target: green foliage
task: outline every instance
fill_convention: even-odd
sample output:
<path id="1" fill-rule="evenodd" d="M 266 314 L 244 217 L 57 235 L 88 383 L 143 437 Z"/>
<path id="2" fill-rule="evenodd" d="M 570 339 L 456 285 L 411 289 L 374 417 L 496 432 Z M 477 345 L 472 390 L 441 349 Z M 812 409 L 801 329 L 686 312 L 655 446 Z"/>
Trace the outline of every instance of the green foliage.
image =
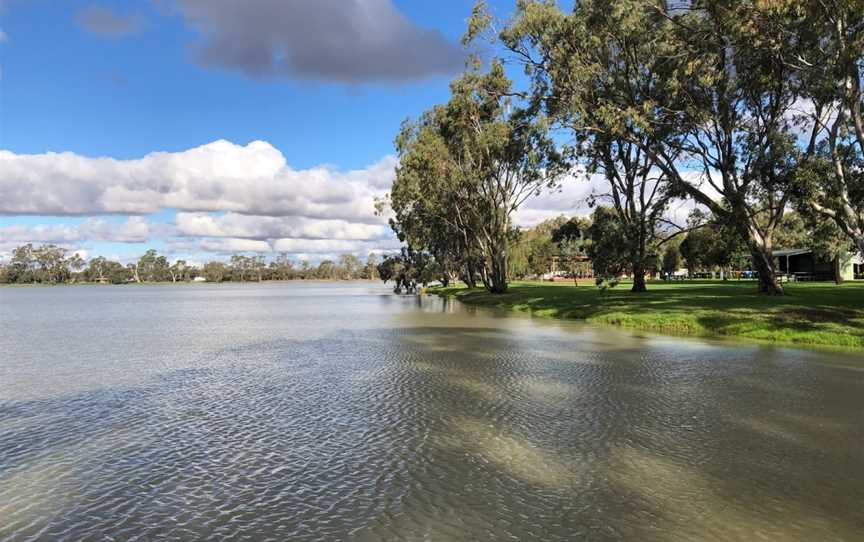
<path id="1" fill-rule="evenodd" d="M 80 271 L 83 266 L 83 261 L 79 255 L 75 254 L 70 255 L 66 249 L 50 244 L 38 246 L 27 244 L 13 249 L 9 264 L 3 268 L 3 281 L 7 283 L 34 283 L 57 284 L 70 281 L 73 277 L 73 272 Z"/>
<path id="2" fill-rule="evenodd" d="M 662 270 L 667 276 L 676 273 L 681 267 L 683 258 L 678 244 L 671 243 L 666 246 L 663 252 L 662 261 Z"/>
<path id="3" fill-rule="evenodd" d="M 132 272 L 126 267 L 125 267 L 118 262 L 108 261 L 106 264 L 106 276 L 108 281 L 112 284 L 124 284 L 129 282 L 133 277 Z"/>
<path id="4" fill-rule="evenodd" d="M 586 0 L 578 2 L 571 13 L 565 14 L 551 2 L 520 2 L 514 22 L 501 34 L 501 40 L 526 67 L 532 81 L 532 100 L 574 134 L 573 154 L 585 164 L 587 173 L 602 172 L 610 185 L 607 200 L 615 209 L 623 226 L 621 242 L 629 246 L 634 273 L 641 266 L 657 233 L 657 223 L 671 198 L 686 196 L 695 200 L 730 225 L 747 246 L 760 273 L 760 290 L 771 293 L 781 292 L 771 261 L 772 237 L 791 197 L 789 187 L 801 157 L 792 113 L 799 97 L 800 79 L 788 63 L 789 32 L 781 24 L 785 15 L 772 2 L 711 0 L 697 3 L 697 9 L 672 9 L 672 4 L 634 0 Z"/>
<path id="5" fill-rule="evenodd" d="M 419 284 L 425 287 L 432 281 L 441 280 L 442 284 L 447 285 L 448 280 L 441 267 L 432 256 L 422 251 L 417 251 L 405 246 L 398 255 L 391 255 L 385 258 L 377 267 L 377 273 L 385 284 L 392 280 L 395 284 L 394 290 L 398 293 L 415 293 Z"/>
<path id="6" fill-rule="evenodd" d="M 557 243 L 554 239 L 554 232 L 568 221 L 563 215 L 542 222 L 534 227 L 523 231 L 519 231 L 511 244 L 510 261 L 510 269 L 513 276 L 518 278 L 533 277 L 541 276 L 549 271 L 549 264 L 552 258 L 558 255 L 559 249 Z"/>
<path id="7" fill-rule="evenodd" d="M 77 254 L 69 254 L 67 250 L 53 245 L 36 246 L 28 244 L 14 248 L 8 264 L 0 263 L 0 284 L 51 284 L 83 282 L 109 283 L 113 284 L 161 282 L 188 282 L 201 275 L 207 282 L 281 280 L 321 278 L 345 280 L 377 277 L 375 256 L 370 253 L 368 262 L 364 266 L 356 256 L 350 254 L 340 255 L 339 262 L 325 261 L 316 269 L 312 269 L 306 260 L 296 267 L 285 252 L 268 262 L 262 254 L 255 255 L 235 254 L 230 257 L 230 265 L 220 261 L 207 262 L 200 269 L 183 260 L 178 259 L 171 263 L 154 249 L 147 250 L 140 258 L 126 266 L 101 256 L 96 256 L 87 261 Z"/>
<path id="8" fill-rule="evenodd" d="M 607 207 L 597 207 L 592 215 L 592 223 L 588 230 L 591 242 L 588 246 L 587 252 L 592 262 L 595 274 L 599 282 L 607 281 L 627 272 L 630 264 L 630 254 L 625 241 L 624 229 L 614 210 Z"/>
<path id="9" fill-rule="evenodd" d="M 229 275 L 230 271 L 226 265 L 221 262 L 214 261 L 212 262 L 207 262 L 202 269 L 202 274 L 207 282 L 219 283 L 226 279 Z"/>
<path id="10" fill-rule="evenodd" d="M 289 258 L 287 253 L 283 252 L 278 255 L 276 259 L 269 264 L 269 277 L 273 280 L 289 280 L 297 278 L 297 271 L 295 268 L 294 264 Z"/>
<path id="11" fill-rule="evenodd" d="M 581 217 L 573 217 L 552 230 L 551 235 L 551 240 L 555 243 L 559 244 L 566 241 L 583 241 L 590 226 L 590 221 Z"/>
<path id="12" fill-rule="evenodd" d="M 339 257 L 340 278 L 347 279 L 351 279 L 360 276 L 362 267 L 360 260 L 353 254 L 344 254 Z"/>
<path id="13" fill-rule="evenodd" d="M 797 206 L 804 215 L 814 215 L 830 221 L 856 244 L 859 251 L 864 252 L 864 161 L 864 34 L 864 2 L 860 0 L 841 0 L 829 2 L 809 2 L 802 0 L 788 0 L 774 4 L 776 23 L 790 39 L 778 48 L 788 50 L 786 57 L 800 80 L 800 101 L 810 106 L 797 115 L 796 119 L 803 132 L 807 134 L 805 159 L 795 173 L 795 193 Z"/>
<path id="14" fill-rule="evenodd" d="M 377 257 L 374 253 L 369 253 L 367 257 L 367 261 L 364 267 L 361 278 L 369 280 L 375 280 L 379 278 L 377 268 L 378 264 Z"/>
<path id="15" fill-rule="evenodd" d="M 705 271 L 724 270 L 731 267 L 742 268 L 741 259 L 746 260 L 746 250 L 738 236 L 731 234 L 720 225 L 715 222 L 690 232 L 680 244 L 679 249 L 688 269 L 691 273 Z"/>
<path id="16" fill-rule="evenodd" d="M 509 264 L 513 227 L 510 216 L 529 197 L 555 185 L 559 177 L 566 169 L 566 163 L 550 137 L 547 122 L 536 110 L 520 108 L 512 101 L 512 83 L 506 76 L 501 61 L 493 60 L 488 71 L 471 70 L 452 82 L 449 102 L 431 109 L 416 122 L 406 122 L 396 140 L 400 163 L 388 202 L 395 215 L 390 224 L 402 241 L 412 248 L 430 253 L 449 272 L 457 271 L 473 283 L 476 274 L 490 291 L 504 292 L 509 278 Z"/>

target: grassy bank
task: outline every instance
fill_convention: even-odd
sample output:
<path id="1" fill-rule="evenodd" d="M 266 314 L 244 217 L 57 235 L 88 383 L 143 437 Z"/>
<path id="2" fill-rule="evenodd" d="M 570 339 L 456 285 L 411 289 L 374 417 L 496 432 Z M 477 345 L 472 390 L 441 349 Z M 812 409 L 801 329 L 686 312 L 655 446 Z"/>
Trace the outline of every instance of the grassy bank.
<path id="1" fill-rule="evenodd" d="M 695 281 L 682 283 L 650 283 L 648 293 L 630 294 L 628 284 L 621 284 L 615 289 L 603 291 L 585 284 L 576 287 L 571 283 L 515 282 L 506 294 L 492 295 L 481 289 L 451 288 L 432 288 L 431 293 L 454 297 L 468 304 L 509 309 L 542 317 L 579 319 L 594 323 L 609 324 L 635 329 L 665 333 L 701 336 L 725 336 L 792 345 L 806 345 L 851 348 L 864 348 L 864 282 L 850 283 L 839 286 L 829 283 L 800 283 L 788 285 L 786 297 L 771 297 L 758 295 L 752 282 Z"/>

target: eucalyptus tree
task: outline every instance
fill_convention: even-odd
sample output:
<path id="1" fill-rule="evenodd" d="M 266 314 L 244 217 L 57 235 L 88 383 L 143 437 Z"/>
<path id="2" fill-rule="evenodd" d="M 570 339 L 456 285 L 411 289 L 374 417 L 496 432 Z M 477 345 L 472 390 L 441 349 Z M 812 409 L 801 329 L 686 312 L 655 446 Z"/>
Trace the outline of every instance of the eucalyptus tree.
<path id="1" fill-rule="evenodd" d="M 287 252 L 280 252 L 276 259 L 270 263 L 270 272 L 271 278 L 278 280 L 287 280 L 295 278 L 295 273 L 294 264 L 291 260 Z"/>
<path id="2" fill-rule="evenodd" d="M 190 268 L 185 260 L 177 260 L 174 264 L 168 267 L 168 272 L 171 277 L 172 283 L 176 283 L 178 279 L 182 281 L 189 280 L 187 279 Z"/>
<path id="3" fill-rule="evenodd" d="M 38 267 L 37 274 L 40 282 L 57 283 L 61 283 L 66 281 L 70 276 L 70 270 L 68 261 L 66 256 L 67 250 L 52 244 L 47 244 L 32 248 L 32 255 Z"/>
<path id="4" fill-rule="evenodd" d="M 450 101 L 425 114 L 416 125 L 407 124 L 397 140 L 400 162 L 391 197 L 396 232 L 412 240 L 420 240 L 419 245 L 411 248 L 441 251 L 444 240 L 437 236 L 442 233 L 451 236 L 451 252 L 458 255 L 473 273 L 473 265 L 485 287 L 492 293 L 506 292 L 509 277 L 508 260 L 513 231 L 512 214 L 531 196 L 555 185 L 567 167 L 549 135 L 548 124 L 534 110 L 519 107 L 512 98 L 515 94 L 501 62 L 494 60 L 486 73 L 476 66 L 451 83 Z"/>
<path id="5" fill-rule="evenodd" d="M 615 213 L 607 216 L 621 222 L 622 241 L 629 255 L 629 266 L 634 278 L 632 292 L 646 291 L 645 274 L 649 253 L 663 230 L 664 214 L 671 199 L 678 195 L 665 171 L 655 165 L 647 149 L 656 147 L 668 133 L 664 130 L 647 126 L 631 116 L 619 113 L 631 103 L 649 100 L 657 84 L 657 75 L 650 70 L 640 69 L 640 58 L 651 39 L 652 29 L 630 24 L 620 11 L 608 9 L 608 3 L 581 2 L 573 15 L 566 15 L 551 2 L 521 2 L 517 18 L 500 35 L 503 42 L 526 67 L 532 81 L 532 100 L 572 135 L 572 153 L 582 163 L 584 176 L 590 180 L 599 174 L 605 180 L 604 187 L 594 192 L 591 199 L 612 207 Z"/>
<path id="6" fill-rule="evenodd" d="M 368 280 L 374 280 L 379 278 L 377 268 L 378 262 L 376 254 L 372 252 L 370 252 L 367 257 L 367 260 L 362 272 L 362 278 Z"/>
<path id="7" fill-rule="evenodd" d="M 129 264 L 129 269 L 132 273 L 135 282 L 156 282 L 166 280 L 170 275 L 170 265 L 165 256 L 159 255 L 155 249 L 149 249 L 135 263 Z"/>
<path id="8" fill-rule="evenodd" d="M 592 224 L 591 219 L 584 217 L 573 217 L 552 231 L 551 239 L 558 249 L 558 255 L 562 257 L 564 266 L 574 279 L 574 283 L 578 285 L 577 279 L 593 275 L 593 264 L 585 259 L 591 251 L 592 240 L 590 236 Z M 623 242 L 619 238 L 618 243 Z"/>
<path id="9" fill-rule="evenodd" d="M 587 232 L 591 242 L 587 244 L 586 251 L 592 262 L 594 273 L 599 283 L 604 282 L 610 283 L 625 273 L 632 272 L 630 258 L 631 252 L 625 241 L 626 236 L 625 227 L 614 208 L 600 206 L 596 208 L 592 215 L 592 222 Z"/>
<path id="10" fill-rule="evenodd" d="M 131 268 L 132 264 L 125 268 L 121 263 L 107 259 L 106 264 L 108 281 L 112 284 L 122 284 L 127 283 L 132 280 L 134 280 L 133 273 Z"/>
<path id="11" fill-rule="evenodd" d="M 89 281 L 103 282 L 108 280 L 108 260 L 102 256 L 97 256 L 90 259 L 86 268 L 85 273 Z"/>
<path id="12" fill-rule="evenodd" d="M 71 271 L 76 274 L 76 279 L 81 278 L 77 276 L 86 266 L 86 262 L 78 252 L 72 254 L 68 259 L 68 265 Z"/>
<path id="13" fill-rule="evenodd" d="M 212 261 L 204 264 L 202 271 L 204 277 L 207 282 L 215 282 L 217 283 L 222 282 L 229 273 L 229 270 L 224 263 L 216 261 Z"/>
<path id="14" fill-rule="evenodd" d="M 469 287 L 475 287 L 475 278 L 481 266 L 472 233 L 477 228 L 468 222 L 475 216 L 468 211 L 471 207 L 470 194 L 460 194 L 466 197 L 456 197 L 457 191 L 461 188 L 454 163 L 440 130 L 442 110 L 440 106 L 422 115 L 416 122 L 405 121 L 395 142 L 400 161 L 388 200 L 378 202 L 379 211 L 388 203 L 395 215 L 388 222 L 401 241 L 409 246 L 429 251 L 452 272 L 460 271 Z"/>
<path id="15" fill-rule="evenodd" d="M 679 269 L 681 265 L 682 257 L 679 246 L 679 244 L 671 243 L 666 245 L 662 255 L 661 264 L 662 270 L 667 278 L 672 277 Z"/>
<path id="16" fill-rule="evenodd" d="M 233 254 L 230 259 L 231 276 L 232 280 L 241 282 L 245 281 L 247 276 L 253 270 L 253 263 L 252 258 L 241 254 Z"/>
<path id="17" fill-rule="evenodd" d="M 550 263 L 554 257 L 559 255 L 560 249 L 558 242 L 553 239 L 553 234 L 569 221 L 565 216 L 561 215 L 546 220 L 529 229 L 519 231 L 517 238 L 511 250 L 511 260 L 510 264 L 513 275 L 520 278 L 528 276 L 540 276 L 550 271 Z"/>
<path id="18" fill-rule="evenodd" d="M 519 1 L 520 11 L 514 23 L 500 35 L 506 45 L 525 62 L 535 81 L 534 94 L 567 121 L 590 148 L 589 158 L 615 179 L 623 172 L 641 180 L 645 174 L 656 179 L 645 184 L 650 194 L 658 184 L 662 187 L 656 205 L 641 206 L 648 226 L 670 195 L 684 194 L 727 220 L 746 243 L 760 278 L 759 289 L 763 293 L 782 294 L 773 259 L 773 234 L 789 203 L 789 187 L 799 157 L 790 113 L 798 97 L 797 76 L 783 59 L 783 48 L 771 46 L 787 38 L 775 23 L 769 3 L 757 1 L 697 0 L 682 3 L 651 0 L 579 1 L 571 14 L 564 14 L 550 1 Z M 641 189 L 631 191 L 626 181 L 621 192 L 625 208 L 643 204 Z M 612 142 L 624 151 L 608 152 Z"/>
<path id="19" fill-rule="evenodd" d="M 389 223 L 400 240 L 408 246 L 428 251 L 452 273 L 461 275 L 468 286 L 473 289 L 483 266 L 474 234 L 481 226 L 476 222 L 479 217 L 473 210 L 478 207 L 477 194 L 467 189 L 460 178 L 455 159 L 442 134 L 444 107 L 438 106 L 423 114 L 417 121 L 405 121 L 395 142 L 400 161 L 388 202 L 394 213 Z"/>
<path id="20" fill-rule="evenodd" d="M 440 266 L 432 255 L 423 251 L 415 250 L 410 247 L 402 247 L 400 254 L 388 255 L 377 267 L 377 273 L 385 284 L 391 280 L 395 282 L 394 291 L 398 293 L 416 293 L 418 284 L 424 286 L 433 281 L 442 279 L 442 270 Z M 447 285 L 444 279 L 441 284 Z"/>
<path id="21" fill-rule="evenodd" d="M 339 258 L 339 266 L 341 274 L 341 278 L 348 280 L 358 278 L 362 267 L 362 263 L 356 255 L 352 254 L 342 254 Z"/>
<path id="22" fill-rule="evenodd" d="M 37 278 L 36 269 L 36 260 L 34 256 L 34 248 L 32 244 L 28 243 L 14 248 L 10 260 L 7 270 L 7 274 L 9 281 L 15 283 L 36 282 Z"/>
<path id="23" fill-rule="evenodd" d="M 830 220 L 855 243 L 859 252 L 864 253 L 864 0 L 825 0 L 817 2 L 801 0 L 784 0 L 773 5 L 783 22 L 782 29 L 795 38 L 785 49 L 787 63 L 800 74 L 802 81 L 802 99 L 801 118 L 809 132 L 807 158 L 796 177 L 799 207 L 802 211 Z"/>
<path id="24" fill-rule="evenodd" d="M 250 258 L 249 262 L 251 270 L 254 272 L 257 280 L 257 282 L 262 282 L 267 267 L 264 254 L 256 254 L 255 256 Z"/>
<path id="25" fill-rule="evenodd" d="M 328 259 L 320 262 L 315 272 L 316 278 L 321 279 L 333 280 L 339 278 L 339 269 L 337 265 L 334 261 Z"/>

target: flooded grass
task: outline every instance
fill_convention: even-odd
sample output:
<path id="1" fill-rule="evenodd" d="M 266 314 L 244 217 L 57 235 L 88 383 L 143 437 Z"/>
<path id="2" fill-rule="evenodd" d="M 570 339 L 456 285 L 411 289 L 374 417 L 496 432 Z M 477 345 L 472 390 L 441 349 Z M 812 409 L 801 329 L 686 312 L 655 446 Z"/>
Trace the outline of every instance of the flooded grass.
<path id="1" fill-rule="evenodd" d="M 757 293 L 753 282 L 694 281 L 683 283 L 650 283 L 648 293 L 632 294 L 627 283 L 606 291 L 587 285 L 575 287 L 570 283 L 514 282 L 506 294 L 494 295 L 480 289 L 470 290 L 458 287 L 431 289 L 434 294 L 456 297 L 467 304 L 509 309 L 541 317 L 578 319 L 596 323 L 616 325 L 627 328 L 673 334 L 705 336 L 724 336 L 789 345 L 834 347 L 857 349 L 864 348 L 864 283 L 849 283 L 839 286 L 832 283 L 801 283 L 786 285 L 786 295 L 781 297 L 765 296 Z"/>

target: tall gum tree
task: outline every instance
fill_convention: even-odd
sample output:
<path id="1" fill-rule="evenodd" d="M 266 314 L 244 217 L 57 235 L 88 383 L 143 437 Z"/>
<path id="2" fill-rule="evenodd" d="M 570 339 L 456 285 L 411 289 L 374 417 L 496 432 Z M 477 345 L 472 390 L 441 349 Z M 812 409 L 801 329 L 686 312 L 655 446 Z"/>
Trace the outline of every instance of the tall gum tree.
<path id="1" fill-rule="evenodd" d="M 733 224 L 747 245 L 759 277 L 759 291 L 770 294 L 783 294 L 774 265 L 772 236 L 787 206 L 796 153 L 789 112 L 796 99 L 794 78 L 775 47 L 753 47 L 767 32 L 775 29 L 760 2 L 706 0 L 683 3 L 652 0 L 580 1 L 571 14 L 562 14 L 552 1 L 520 1 L 516 21 L 501 34 L 506 46 L 522 57 L 543 83 L 534 87 L 552 107 L 578 118 L 578 131 L 601 133 L 633 143 L 650 158 L 652 169 L 659 169 L 676 192 L 683 193 Z"/>
<path id="2" fill-rule="evenodd" d="M 841 231 L 853 240 L 859 252 L 864 253 L 864 0 L 825 0 L 818 2 L 799 0 L 777 1 L 773 6 L 786 34 L 794 37 L 784 49 L 786 64 L 801 75 L 802 97 L 801 120 L 809 130 L 809 140 L 805 160 L 796 177 L 796 189 L 799 206 L 802 210 L 833 221 Z"/>
<path id="3" fill-rule="evenodd" d="M 413 248 L 429 251 L 441 265 L 447 277 L 458 273 L 470 288 L 475 287 L 479 267 L 475 244 L 471 233 L 476 227 L 468 222 L 472 215 L 467 210 L 471 194 L 459 194 L 461 188 L 449 150 L 440 133 L 437 115 L 441 112 L 439 107 L 425 113 L 417 122 L 405 121 L 395 142 L 400 164 L 396 167 L 396 179 L 387 198 L 378 202 L 379 213 L 388 205 L 395 215 L 389 221 L 392 228 L 402 242 Z"/>
<path id="4" fill-rule="evenodd" d="M 556 185 L 568 166 L 549 135 L 547 121 L 533 110 L 519 107 L 514 102 L 514 91 L 501 62 L 494 61 L 486 73 L 475 67 L 451 83 L 451 100 L 423 116 L 420 127 L 407 134 L 404 130 L 397 143 L 400 155 L 400 163 L 391 196 L 397 232 L 419 231 L 434 228 L 435 224 L 446 224 L 462 243 L 465 257 L 471 262 L 477 256 L 478 274 L 485 287 L 494 294 L 507 291 L 509 276 L 508 261 L 513 229 L 512 215 L 528 198 Z"/>
<path id="5" fill-rule="evenodd" d="M 583 164 L 586 175 L 601 174 L 605 179 L 605 189 L 593 194 L 591 198 L 610 205 L 615 213 L 608 216 L 622 223 L 620 230 L 629 258 L 629 269 L 633 276 L 632 292 L 646 292 L 645 274 L 649 253 L 663 235 L 661 225 L 672 225 L 663 217 L 670 201 L 678 195 L 662 169 L 655 166 L 647 150 L 659 144 L 664 134 L 663 130 L 649 129 L 618 113 L 618 109 L 597 106 L 608 103 L 624 109 L 632 102 L 643 102 L 651 97 L 657 82 L 653 72 L 639 69 L 634 59 L 641 57 L 643 44 L 650 41 L 651 36 L 641 34 L 649 30 L 633 25 L 608 10 L 586 10 L 583 16 L 567 16 L 550 2 L 523 2 L 513 23 L 499 34 L 505 45 L 526 68 L 532 79 L 532 96 L 536 105 L 573 136 L 572 154 Z"/>

